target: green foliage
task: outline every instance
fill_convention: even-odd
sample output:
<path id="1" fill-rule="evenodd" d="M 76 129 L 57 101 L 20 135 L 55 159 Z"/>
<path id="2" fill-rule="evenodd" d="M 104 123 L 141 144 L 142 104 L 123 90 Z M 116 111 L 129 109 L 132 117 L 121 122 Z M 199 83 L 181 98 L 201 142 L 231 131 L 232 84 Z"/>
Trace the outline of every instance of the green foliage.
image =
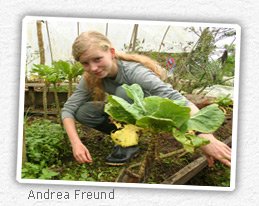
<path id="1" fill-rule="evenodd" d="M 214 166 L 215 167 L 207 167 L 198 174 L 187 183 L 189 185 L 211 186 L 230 187 L 230 178 L 231 168 L 230 168 L 219 162 L 216 162 Z"/>
<path id="2" fill-rule="evenodd" d="M 23 165 L 22 172 L 22 178 L 35 179 L 39 177 L 39 173 L 40 174 L 42 169 L 40 164 L 35 164 L 28 162 L 27 162 Z"/>
<path id="3" fill-rule="evenodd" d="M 123 99 L 116 96 L 109 95 L 108 97 L 108 101 L 109 103 L 105 105 L 105 111 L 109 114 L 115 119 L 118 119 L 119 121 L 126 122 L 130 124 L 135 124 L 135 120 L 136 121 L 134 116 L 138 116 L 138 111 L 133 109 L 132 105 L 131 105 L 126 101 Z"/>
<path id="4" fill-rule="evenodd" d="M 218 105 L 214 104 L 212 104 L 202 109 L 197 113 L 190 118 L 187 123 L 188 127 L 187 126 L 188 130 L 193 130 L 205 133 L 211 133 L 217 130 L 223 122 L 224 120 L 224 113 L 219 110 Z"/>
<path id="5" fill-rule="evenodd" d="M 71 96 L 73 87 L 72 84 L 72 80 L 78 76 L 78 75 L 83 73 L 83 68 L 81 64 L 80 63 L 76 63 L 72 64 L 68 62 L 60 60 L 60 61 L 55 62 L 50 66 L 45 65 L 41 64 L 35 65 L 35 63 L 32 69 L 32 74 L 37 75 L 39 78 L 44 80 L 45 84 L 45 89 L 43 95 L 43 102 L 44 110 L 45 114 L 44 115 L 46 119 L 47 115 L 47 87 L 49 87 L 51 83 L 52 85 L 53 83 L 53 88 L 56 107 L 58 115 L 60 116 L 60 104 L 57 92 L 58 91 L 57 86 L 58 84 L 67 78 L 69 80 L 68 97 Z M 61 121 L 59 117 L 58 120 L 61 124 Z"/>
<path id="6" fill-rule="evenodd" d="M 190 108 L 185 106 L 179 105 L 178 106 L 177 102 L 178 101 L 174 102 L 172 100 L 159 97 L 155 96 L 156 97 L 152 96 L 144 99 L 144 103 L 146 108 L 147 108 L 147 112 L 142 117 L 137 120 L 137 126 L 140 126 L 144 128 L 151 128 L 158 131 L 166 131 L 170 132 L 172 131 L 172 127 L 175 127 L 180 128 L 183 124 L 185 122 L 189 119 L 190 115 Z"/>
<path id="7" fill-rule="evenodd" d="M 44 114 L 44 118 L 47 118 L 47 92 L 48 86 L 52 83 L 54 87 L 54 93 L 56 106 L 58 114 L 60 113 L 60 109 L 59 102 L 57 94 L 56 85 L 57 83 L 62 81 L 63 77 L 63 76 L 59 69 L 55 67 L 42 64 L 37 64 L 39 65 L 34 64 L 32 70 L 32 74 L 37 75 L 40 79 L 44 80 L 45 85 L 43 88 L 43 102 Z M 59 120 L 60 122 L 60 119 Z"/>
<path id="8" fill-rule="evenodd" d="M 61 82 L 65 78 L 63 74 L 59 68 L 54 66 L 55 65 L 51 66 L 40 64 L 34 64 L 31 73 L 38 76 L 45 81 L 46 84 L 55 83 Z"/>
<path id="9" fill-rule="evenodd" d="M 44 81 L 47 85 L 52 84 L 60 83 L 66 79 L 70 81 L 71 86 L 70 90 L 72 89 L 72 85 L 73 79 L 75 83 L 75 81 L 78 76 L 83 74 L 84 69 L 83 69 L 82 65 L 78 62 L 69 62 L 60 60 L 55 62 L 50 66 L 41 64 L 34 64 L 31 73 L 34 75 L 38 76 L 39 78 L 44 80 Z"/>
<path id="10" fill-rule="evenodd" d="M 193 89 L 200 88 L 204 89 L 205 87 L 217 84 L 224 84 L 223 76 L 234 76 L 234 66 L 235 62 L 234 53 L 235 49 L 233 45 L 225 46 L 225 47 L 230 55 L 228 57 L 226 61 L 222 66 L 221 60 L 214 60 L 208 59 L 212 53 L 216 48 L 215 44 L 217 41 L 226 37 L 235 35 L 235 31 L 227 29 L 222 28 L 218 29 L 211 28 L 207 28 L 196 30 L 193 28 L 186 28 L 191 32 L 197 34 L 199 37 L 198 41 L 194 44 L 193 48 L 190 52 L 185 54 L 183 53 L 181 57 L 176 59 L 177 65 L 174 71 L 174 76 L 172 82 L 174 88 L 180 91 L 184 90 L 183 91 L 187 93 L 192 93 Z"/>
<path id="11" fill-rule="evenodd" d="M 87 130 L 87 135 L 84 131 L 79 130 L 79 136 L 82 137 L 82 142 L 92 151 L 90 151 L 93 158 L 93 164 L 80 164 L 75 161 L 71 152 L 71 148 L 65 151 L 69 155 L 65 155 L 65 158 L 60 159 L 54 162 L 54 164 L 47 163 L 43 161 L 35 163 L 33 162 L 28 162 L 22 165 L 22 178 L 33 179 L 50 179 L 61 180 L 84 181 L 112 182 L 114 182 L 121 170 L 121 167 L 108 167 L 104 162 L 104 157 L 110 154 L 114 145 L 109 138 L 100 139 L 100 133 L 94 130 Z M 77 125 L 78 129 L 82 129 L 81 125 Z M 46 168 L 49 172 L 45 172 Z M 66 147 L 66 144 L 63 145 Z"/>
<path id="12" fill-rule="evenodd" d="M 235 56 L 233 55 L 229 55 L 226 61 L 223 66 L 222 70 L 224 71 L 224 75 L 229 76 L 234 76 L 235 62 Z"/>
<path id="13" fill-rule="evenodd" d="M 208 143 L 209 142 L 197 136 L 188 134 L 190 130 L 209 133 L 214 131 L 224 122 L 224 114 L 215 104 L 204 108 L 194 115 L 195 116 L 190 117 L 190 107 L 184 106 L 182 101 L 173 101 L 169 99 L 153 96 L 145 98 L 142 90 L 140 86 L 136 84 L 130 85 L 132 86 L 122 85 L 128 95 L 133 101 L 132 105 L 121 98 L 111 95 L 108 98 L 108 102 L 105 107 L 105 112 L 117 121 L 129 124 L 135 124 L 136 126 L 148 129 L 152 132 L 169 132 L 176 136 L 176 140 L 183 144 L 185 149 L 190 152 L 194 151 L 195 148 Z"/>
<path id="14" fill-rule="evenodd" d="M 71 96 L 73 88 L 72 84 L 74 79 L 74 82 L 76 82 L 77 77 L 80 75 L 82 75 L 84 70 L 82 64 L 78 62 L 73 63 L 65 61 L 59 60 L 61 61 L 54 62 L 53 64 L 54 68 L 56 68 L 64 77 L 65 78 L 69 81 L 68 92 L 68 97 Z"/>
<path id="15" fill-rule="evenodd" d="M 48 165 L 55 164 L 61 159 L 65 157 L 69 154 L 70 150 L 65 133 L 64 129 L 58 124 L 56 124 L 48 120 L 37 120 L 30 125 L 26 125 L 25 131 L 26 143 L 28 161 L 32 163 L 39 163 L 43 161 Z"/>
<path id="16" fill-rule="evenodd" d="M 58 69 L 58 70 L 62 72 L 62 74 L 66 79 L 71 80 L 79 76 L 80 75 L 82 75 L 84 70 L 81 64 L 82 63 L 76 62 L 69 62 L 61 60 L 58 61 L 53 63 L 53 66 Z"/>
<path id="17" fill-rule="evenodd" d="M 49 179 L 47 180 L 54 179 L 52 178 L 59 175 L 59 173 L 55 172 L 48 168 L 45 162 L 46 161 L 42 161 L 38 164 L 36 164 L 28 162 L 25 163 L 22 169 L 22 178 L 31 179 Z"/>
<path id="18" fill-rule="evenodd" d="M 182 131 L 175 129 L 177 128 L 173 128 L 172 133 L 173 131 L 174 138 L 183 145 L 184 149 L 189 152 L 194 152 L 194 149 L 200 147 L 209 143 L 209 141 L 198 137 L 192 134 L 186 133 L 180 132 Z"/>
<path id="19" fill-rule="evenodd" d="M 100 178 L 102 174 L 102 172 L 98 173 L 98 174 L 94 171 L 89 169 L 89 166 L 86 164 L 78 165 L 79 164 L 75 165 L 70 165 L 73 167 L 71 168 L 67 168 L 63 175 L 62 173 L 61 179 L 64 180 L 71 180 L 88 181 L 100 181 Z"/>
<path id="20" fill-rule="evenodd" d="M 133 45 L 129 44 L 130 45 L 124 44 L 123 48 L 124 46 L 123 50 L 130 52 L 136 53 L 137 52 L 141 52 L 143 49 L 143 45 L 145 41 L 145 39 L 142 40 L 142 41 L 138 39 L 136 39 L 134 51 L 130 51 L 132 50 L 132 46 Z"/>
<path id="21" fill-rule="evenodd" d="M 52 69 L 52 68 L 47 65 L 39 64 L 34 64 L 32 69 L 31 72 L 33 74 L 37 75 L 41 78 L 45 79 L 48 73 L 51 73 Z"/>
<path id="22" fill-rule="evenodd" d="M 42 173 L 39 178 L 40 179 L 52 179 L 52 177 L 54 177 L 60 174 L 58 173 L 53 171 L 47 168 L 43 168 L 45 169 L 42 169 Z"/>
<path id="23" fill-rule="evenodd" d="M 60 82 L 66 79 L 71 80 L 72 82 L 72 80 L 80 75 L 82 75 L 84 70 L 83 69 L 82 65 L 78 62 L 73 63 L 61 60 L 54 62 L 53 63 L 51 66 L 40 64 L 34 64 L 32 69 L 31 73 L 38 76 L 40 78 L 49 83 L 55 83 Z"/>
<path id="24" fill-rule="evenodd" d="M 215 103 L 219 105 L 219 106 L 226 107 L 233 106 L 233 101 L 229 96 L 231 95 L 227 95 L 224 97 L 220 97 L 215 100 Z"/>
<path id="25" fill-rule="evenodd" d="M 187 64 L 188 62 L 190 72 L 195 72 L 196 68 L 196 66 L 203 67 L 208 63 L 209 59 L 209 55 L 215 48 L 214 41 L 214 37 L 212 31 L 207 27 L 201 32 L 200 37 L 195 47 L 189 54 L 187 60 Z"/>

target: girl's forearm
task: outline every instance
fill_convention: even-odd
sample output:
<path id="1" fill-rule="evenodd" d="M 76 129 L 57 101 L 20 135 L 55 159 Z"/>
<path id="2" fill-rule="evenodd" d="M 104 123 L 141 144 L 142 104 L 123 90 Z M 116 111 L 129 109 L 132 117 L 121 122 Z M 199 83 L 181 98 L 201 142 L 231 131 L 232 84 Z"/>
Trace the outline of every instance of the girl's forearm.
<path id="1" fill-rule="evenodd" d="M 81 144 L 81 141 L 77 132 L 74 119 L 70 118 L 66 118 L 63 120 L 63 124 L 65 129 L 67 133 L 72 146 L 73 146 L 77 144 Z"/>

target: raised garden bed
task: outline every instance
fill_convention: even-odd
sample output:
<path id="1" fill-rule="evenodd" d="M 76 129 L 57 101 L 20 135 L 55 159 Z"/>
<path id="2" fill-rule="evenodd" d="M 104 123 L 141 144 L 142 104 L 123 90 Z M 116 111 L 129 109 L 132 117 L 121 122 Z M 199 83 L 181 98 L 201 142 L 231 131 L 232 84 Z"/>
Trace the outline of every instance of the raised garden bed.
<path id="1" fill-rule="evenodd" d="M 29 108 L 30 107 L 32 111 L 43 107 L 43 91 L 44 83 L 26 83 L 25 88 L 25 100 L 24 104 L 25 108 Z M 59 106 L 63 106 L 67 99 L 67 90 L 68 84 L 66 83 L 61 83 L 58 88 L 58 97 L 61 105 Z M 51 108 L 55 104 L 54 95 L 53 89 L 50 87 L 47 92 L 47 100 L 48 108 Z M 72 85 L 75 86 L 76 84 Z"/>
<path id="2" fill-rule="evenodd" d="M 140 155 L 125 166 L 115 167 L 109 166 L 105 164 L 105 157 L 111 152 L 114 145 L 109 135 L 105 135 L 102 133 L 84 126 L 77 124 L 78 130 L 83 143 L 87 146 L 93 158 L 93 164 L 78 164 L 73 158 L 71 151 L 69 156 L 66 158 L 61 160 L 61 163 L 53 165 L 49 165 L 50 169 L 58 173 L 59 174 L 51 179 L 62 180 L 86 181 L 109 182 L 122 182 L 133 183 L 131 182 L 154 184 L 185 184 L 196 175 L 199 174 L 202 169 L 206 167 L 207 163 L 205 159 L 201 154 L 199 150 L 192 154 L 185 152 L 182 148 L 181 144 L 176 141 L 170 134 L 164 134 L 159 136 L 158 149 L 161 159 L 157 161 L 149 163 L 147 171 L 144 179 L 140 179 L 138 175 L 140 164 L 144 157 L 148 147 L 150 139 L 142 133 L 139 144 L 140 148 Z M 214 133 L 216 137 L 223 141 L 231 142 L 232 126 L 232 115 L 231 110 L 229 110 L 224 123 L 219 130 Z M 35 116 L 28 119 L 32 122 L 40 117 Z M 171 157 L 166 157 L 168 153 L 170 153 Z M 48 117 L 54 120 L 55 122 L 55 117 Z"/>

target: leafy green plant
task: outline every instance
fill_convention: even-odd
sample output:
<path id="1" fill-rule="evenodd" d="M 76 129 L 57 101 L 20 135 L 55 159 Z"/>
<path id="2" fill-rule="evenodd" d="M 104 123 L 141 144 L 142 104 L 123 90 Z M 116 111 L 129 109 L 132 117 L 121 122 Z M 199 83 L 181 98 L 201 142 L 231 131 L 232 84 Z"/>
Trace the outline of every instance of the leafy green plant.
<path id="1" fill-rule="evenodd" d="M 89 181 L 105 181 L 105 179 L 103 179 L 104 173 L 100 168 L 96 171 L 92 164 L 78 164 L 72 163 L 69 168 L 65 168 L 64 172 L 63 173 L 60 177 L 62 180 L 70 180 Z M 69 166 L 68 164 L 67 166 Z"/>
<path id="2" fill-rule="evenodd" d="M 60 174 L 58 173 L 53 171 L 47 168 L 44 168 L 44 170 L 43 168 L 41 172 L 43 173 L 39 176 L 39 179 L 51 179 L 56 176 Z"/>
<path id="3" fill-rule="evenodd" d="M 51 68 L 49 66 L 41 64 L 35 65 L 34 63 L 32 70 L 31 69 L 31 74 L 38 76 L 41 80 L 42 78 L 44 82 L 43 93 L 43 106 L 44 114 L 44 118 L 47 118 L 47 92 L 49 84 L 49 82 L 47 80 L 47 74 L 51 72 Z"/>
<path id="4" fill-rule="evenodd" d="M 123 99 L 116 96 L 110 95 L 108 97 L 108 102 L 105 106 L 105 112 L 109 114 L 114 119 L 119 122 L 121 122 L 139 127 L 143 129 L 145 133 L 147 133 L 150 139 L 146 154 L 140 164 L 138 174 L 133 175 L 138 179 L 133 181 L 141 182 L 145 181 L 148 176 L 151 165 L 157 160 L 161 159 L 157 149 L 159 134 L 164 132 L 171 133 L 174 138 L 183 145 L 184 149 L 189 152 L 194 152 L 195 148 L 200 147 L 209 143 L 209 141 L 203 138 L 201 138 L 195 135 L 194 131 L 198 131 L 204 133 L 211 133 L 221 126 L 224 120 L 224 113 L 220 110 L 216 104 L 211 105 L 204 108 L 191 117 L 190 114 L 190 108 L 185 105 L 185 101 L 178 100 L 174 101 L 156 96 L 152 96 L 144 98 L 144 94 L 141 88 L 138 84 L 128 85 L 124 84 L 122 87 L 124 88 L 129 98 L 133 100 L 132 105 Z M 123 137 L 121 142 L 125 143 L 125 137 Z M 117 143 L 120 143 L 119 138 L 117 135 Z M 126 132 L 122 132 L 121 134 L 126 134 Z M 120 130 L 127 129 L 125 127 Z M 133 129 L 132 132 L 136 132 Z M 169 154 L 165 156 L 170 156 Z"/>
<path id="5" fill-rule="evenodd" d="M 78 62 L 76 62 L 72 63 L 60 60 L 61 61 L 54 62 L 53 64 L 55 68 L 58 68 L 58 70 L 62 71 L 62 72 L 64 76 L 69 82 L 68 93 L 68 97 L 71 96 L 72 92 L 72 84 L 74 79 L 74 82 L 76 78 L 80 75 L 82 75 L 84 70 L 82 64 Z"/>
<path id="6" fill-rule="evenodd" d="M 195 42 L 189 42 L 193 45 L 191 51 L 187 53 L 182 53 L 182 58 L 176 59 L 177 65 L 174 72 L 173 80 L 169 83 L 172 83 L 173 87 L 179 91 L 183 91 L 187 93 L 192 93 L 193 90 L 197 88 L 201 88 L 203 89 L 208 86 L 216 84 L 224 84 L 223 75 L 232 76 L 234 75 L 234 59 L 233 57 L 235 49 L 234 50 L 233 44 L 229 45 L 225 45 L 225 49 L 227 50 L 229 54 L 231 53 L 224 64 L 219 59 L 214 61 L 210 58 L 211 54 L 215 51 L 217 41 L 227 37 L 235 35 L 235 30 L 231 29 L 223 28 L 208 28 L 208 27 L 196 29 L 193 27 L 189 27 L 191 28 L 186 28 L 186 30 L 198 36 L 198 40 Z"/>
<path id="7" fill-rule="evenodd" d="M 60 105 L 57 93 L 57 84 L 61 82 L 64 78 L 64 76 L 59 67 L 55 66 L 55 64 L 54 64 L 51 66 L 46 65 L 42 64 L 34 64 L 34 66 L 31 73 L 39 76 L 39 78 L 43 79 L 45 84 L 43 94 L 43 101 L 44 113 L 44 117 L 47 118 L 47 91 L 50 84 L 53 84 L 53 87 L 55 102 L 57 110 L 58 116 L 60 115 Z M 58 119 L 60 123 L 60 119 L 58 117 Z"/>
<path id="8" fill-rule="evenodd" d="M 25 163 L 22 169 L 22 178 L 29 179 L 51 179 L 54 177 L 59 175 L 59 173 L 53 171 L 47 167 L 45 161 L 42 161 L 38 164 L 36 164 L 28 162 Z"/>
<path id="9" fill-rule="evenodd" d="M 226 107 L 233 106 L 233 101 L 230 97 L 230 95 L 225 95 L 227 96 L 217 98 L 215 101 L 215 103 L 222 107 Z"/>
<path id="10" fill-rule="evenodd" d="M 132 105 L 123 99 L 112 95 L 108 96 L 108 102 L 105 107 L 105 112 L 109 114 L 114 119 L 117 121 L 135 125 L 142 128 L 146 129 L 154 135 L 160 132 L 168 132 L 172 133 L 176 140 L 180 142 L 187 151 L 192 152 L 196 148 L 209 143 L 208 141 L 195 135 L 192 131 L 196 131 L 206 133 L 214 132 L 224 122 L 224 115 L 217 105 L 215 104 L 205 107 L 193 116 L 190 116 L 190 108 L 185 105 L 185 101 L 174 101 L 169 99 L 156 96 L 152 96 L 144 98 L 144 94 L 140 86 L 136 84 L 130 85 L 122 85 L 128 95 L 134 102 Z"/>
<path id="11" fill-rule="evenodd" d="M 215 167 L 208 167 L 203 170 L 193 178 L 186 184 L 190 185 L 211 186 L 230 187 L 230 179 L 231 169 L 228 167 L 219 162 L 216 162 L 214 166 Z"/>
<path id="12" fill-rule="evenodd" d="M 229 55 L 226 61 L 223 66 L 224 73 L 225 75 L 230 77 L 233 76 L 234 76 L 235 64 L 235 56 L 233 55 Z"/>
<path id="13" fill-rule="evenodd" d="M 43 161 L 48 165 L 56 164 L 59 160 L 69 155 L 70 151 L 69 144 L 68 144 L 64 129 L 58 124 L 52 122 L 48 120 L 36 120 L 30 125 L 26 126 L 25 130 L 26 144 L 28 161 L 32 163 L 39 163 Z"/>

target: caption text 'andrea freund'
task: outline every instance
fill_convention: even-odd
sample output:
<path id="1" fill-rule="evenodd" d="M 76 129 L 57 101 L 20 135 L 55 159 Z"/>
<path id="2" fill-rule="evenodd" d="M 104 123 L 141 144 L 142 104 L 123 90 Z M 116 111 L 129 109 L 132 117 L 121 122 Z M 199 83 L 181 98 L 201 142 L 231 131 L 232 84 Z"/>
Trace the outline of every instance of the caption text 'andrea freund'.
<path id="1" fill-rule="evenodd" d="M 52 191 L 49 189 L 45 190 L 47 191 L 38 191 L 30 190 L 28 195 L 28 199 L 40 200 L 44 199 L 48 200 L 56 200 L 54 199 L 63 200 L 69 200 L 73 199 L 75 200 L 94 199 L 100 200 L 111 199 L 115 199 L 115 195 L 114 190 L 113 188 L 111 192 L 103 192 L 97 191 L 93 192 L 89 191 L 84 191 L 77 189 L 76 189 L 73 191 L 67 192 L 69 191 Z"/>

